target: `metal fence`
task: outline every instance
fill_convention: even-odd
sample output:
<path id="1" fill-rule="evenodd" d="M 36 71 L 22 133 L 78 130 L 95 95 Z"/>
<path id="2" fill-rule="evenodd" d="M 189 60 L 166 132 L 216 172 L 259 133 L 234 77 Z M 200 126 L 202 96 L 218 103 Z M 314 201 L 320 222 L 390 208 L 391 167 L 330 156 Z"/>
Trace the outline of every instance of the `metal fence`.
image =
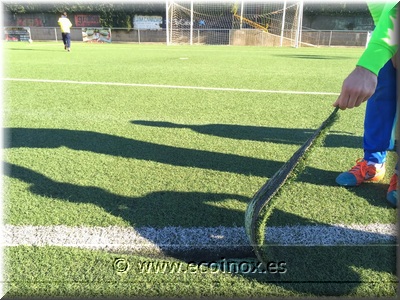
<path id="1" fill-rule="evenodd" d="M 126 42 L 139 43 L 143 42 L 162 43 L 166 43 L 166 34 L 165 30 L 142 30 L 122 28 L 113 28 L 111 32 L 113 42 Z M 30 27 L 31 33 L 31 37 L 33 41 L 57 41 L 61 39 L 61 30 L 57 27 Z M 71 28 L 71 40 L 76 41 L 82 41 L 82 28 L 75 28 Z"/>
<path id="2" fill-rule="evenodd" d="M 332 30 L 302 30 L 302 36 L 301 41 L 304 45 L 309 44 L 315 46 L 336 46 L 361 47 L 365 47 L 369 39 L 370 35 L 370 31 L 354 31 Z"/>
<path id="3" fill-rule="evenodd" d="M 203 30 L 196 30 L 194 41 L 195 44 L 216 44 L 217 39 L 219 44 L 229 45 L 278 46 L 277 38 L 267 37 L 265 34 L 261 35 L 259 30 L 251 30 L 249 29 L 238 32 L 238 30 L 223 29 L 214 30 L 207 29 Z M 303 30 L 301 34 L 301 46 L 329 46 L 366 47 L 371 32 L 366 31 L 320 30 Z M 166 33 L 165 29 L 155 30 L 144 30 L 121 28 L 113 28 L 111 31 L 111 38 L 112 42 L 142 43 L 166 43 Z M 61 33 L 59 28 L 55 27 L 31 27 L 31 37 L 33 41 L 57 41 L 61 39 Z M 82 28 L 71 28 L 71 39 L 74 41 L 82 41 Z M 212 35 L 209 34 L 212 30 Z M 237 37 L 241 35 L 240 39 Z"/>
<path id="4" fill-rule="evenodd" d="M 34 41 L 54 41 L 61 40 L 61 33 L 60 28 L 56 27 L 30 27 L 31 35 L 31 39 Z M 80 28 L 71 28 L 71 40 L 78 41 L 82 41 L 82 29 Z"/>

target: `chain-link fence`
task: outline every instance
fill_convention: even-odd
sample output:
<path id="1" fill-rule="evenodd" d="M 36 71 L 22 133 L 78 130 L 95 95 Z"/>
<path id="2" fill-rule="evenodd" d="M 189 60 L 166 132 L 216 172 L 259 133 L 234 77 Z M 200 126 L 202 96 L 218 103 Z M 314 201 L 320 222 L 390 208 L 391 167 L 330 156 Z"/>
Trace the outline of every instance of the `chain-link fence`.
<path id="1" fill-rule="evenodd" d="M 274 39 L 272 34 L 260 34 L 260 30 L 254 30 L 248 29 L 240 31 L 240 40 L 237 30 L 230 29 L 222 30 L 221 29 L 215 30 L 208 29 L 204 30 L 197 30 L 194 33 L 194 44 L 206 44 L 210 45 L 214 44 L 215 37 L 216 33 L 220 35 L 224 38 L 219 39 L 219 45 L 222 39 L 226 45 L 232 45 L 273 46 L 279 46 L 279 36 Z M 371 33 L 367 31 L 309 30 L 303 30 L 301 34 L 301 46 L 336 46 L 359 47 L 365 47 Z M 166 33 L 165 29 L 155 30 L 145 30 L 121 28 L 113 28 L 111 31 L 111 38 L 112 42 L 142 43 L 166 43 Z M 61 40 L 61 33 L 59 27 L 30 27 L 31 33 L 31 37 L 33 41 L 56 41 Z M 82 28 L 71 28 L 71 39 L 74 41 L 82 41 Z M 210 32 L 212 32 L 212 38 L 210 38 Z"/>

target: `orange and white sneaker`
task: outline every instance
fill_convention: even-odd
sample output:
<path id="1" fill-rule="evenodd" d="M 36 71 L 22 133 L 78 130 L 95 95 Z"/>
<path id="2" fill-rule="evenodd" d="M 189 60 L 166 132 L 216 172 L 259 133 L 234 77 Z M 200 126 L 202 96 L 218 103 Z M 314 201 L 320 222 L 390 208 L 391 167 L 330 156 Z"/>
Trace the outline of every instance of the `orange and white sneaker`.
<path id="1" fill-rule="evenodd" d="M 349 171 L 341 173 L 336 179 L 336 181 L 339 185 L 349 187 L 357 186 L 364 182 L 375 182 L 379 181 L 384 178 L 385 172 L 385 163 L 380 164 L 376 164 L 372 163 L 368 164 L 368 161 L 362 159 L 358 159 L 355 166 L 352 167 Z"/>
<path id="2" fill-rule="evenodd" d="M 392 207 L 397 208 L 397 191 L 398 175 L 396 174 L 394 174 L 391 179 L 389 187 L 386 198 Z"/>

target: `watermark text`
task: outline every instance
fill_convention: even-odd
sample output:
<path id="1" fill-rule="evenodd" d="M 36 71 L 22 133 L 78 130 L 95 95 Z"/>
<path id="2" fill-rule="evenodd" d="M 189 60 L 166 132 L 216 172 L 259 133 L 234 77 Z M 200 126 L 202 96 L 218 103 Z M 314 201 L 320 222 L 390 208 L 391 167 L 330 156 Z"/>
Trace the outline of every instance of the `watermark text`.
<path id="1" fill-rule="evenodd" d="M 264 265 L 260 262 L 252 259 L 244 260 L 233 260 L 222 258 L 221 260 L 211 261 L 192 261 L 188 262 L 155 260 L 156 261 L 143 261 L 131 262 L 124 258 L 116 258 L 113 265 L 115 271 L 119 274 L 125 273 L 133 269 L 137 272 L 142 273 L 160 273 L 164 274 L 183 273 L 187 274 L 206 273 L 220 273 L 243 274 L 282 274 L 287 272 L 287 266 L 285 261 L 271 261 Z"/>

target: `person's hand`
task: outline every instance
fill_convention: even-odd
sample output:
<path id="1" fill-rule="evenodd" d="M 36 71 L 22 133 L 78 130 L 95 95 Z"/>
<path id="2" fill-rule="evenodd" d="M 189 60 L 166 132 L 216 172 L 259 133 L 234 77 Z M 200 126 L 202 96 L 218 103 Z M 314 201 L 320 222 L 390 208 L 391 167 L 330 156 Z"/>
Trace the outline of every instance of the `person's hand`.
<path id="1" fill-rule="evenodd" d="M 338 107 L 343 110 L 348 108 L 352 108 L 360 106 L 363 102 L 367 100 L 372 96 L 375 91 L 377 84 L 377 76 L 370 71 L 362 67 L 357 66 L 349 75 L 344 81 L 343 83 L 341 92 L 337 100 L 333 104 L 333 106 Z"/>

